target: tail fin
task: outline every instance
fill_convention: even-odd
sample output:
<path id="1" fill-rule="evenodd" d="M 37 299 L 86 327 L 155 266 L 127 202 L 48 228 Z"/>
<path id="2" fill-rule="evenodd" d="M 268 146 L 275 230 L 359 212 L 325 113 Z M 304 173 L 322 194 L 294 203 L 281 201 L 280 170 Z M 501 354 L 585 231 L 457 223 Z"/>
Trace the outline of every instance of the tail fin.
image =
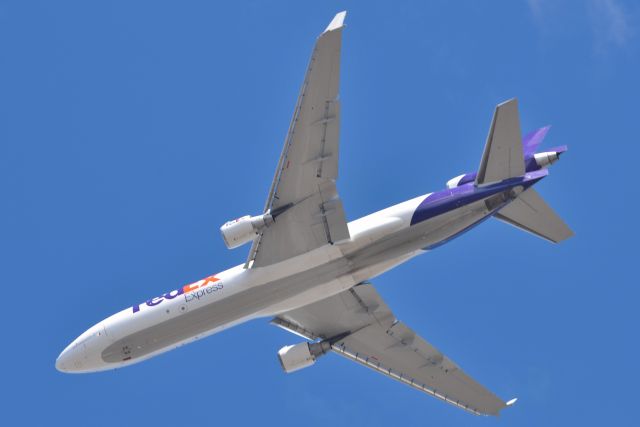
<path id="1" fill-rule="evenodd" d="M 496 213 L 495 217 L 505 222 L 523 230 L 555 243 L 562 241 L 574 235 L 573 231 L 566 224 L 546 203 L 541 197 L 532 187 L 523 192 L 513 201 Z"/>
<path id="2" fill-rule="evenodd" d="M 517 99 L 514 98 L 498 105 L 495 110 L 489 133 L 476 179 L 476 185 L 482 185 L 524 175 L 525 171 L 523 147 L 519 119 Z"/>

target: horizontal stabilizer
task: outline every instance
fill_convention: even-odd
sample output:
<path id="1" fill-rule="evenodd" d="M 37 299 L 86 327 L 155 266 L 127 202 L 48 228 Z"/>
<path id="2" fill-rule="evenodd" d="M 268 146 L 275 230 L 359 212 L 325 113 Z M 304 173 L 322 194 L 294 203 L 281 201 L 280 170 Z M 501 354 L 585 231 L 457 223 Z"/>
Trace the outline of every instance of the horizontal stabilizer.
<path id="1" fill-rule="evenodd" d="M 555 243 L 562 241 L 574 235 L 573 231 L 566 224 L 546 203 L 541 197 L 532 187 L 521 194 L 512 202 L 495 214 L 496 218 L 523 230 Z"/>
<path id="2" fill-rule="evenodd" d="M 536 130 L 524 136 L 522 141 L 524 154 L 526 156 L 531 156 L 535 153 L 545 137 L 549 130 L 551 126 L 547 126 Z"/>
<path id="3" fill-rule="evenodd" d="M 476 185 L 488 184 L 524 175 L 525 171 L 523 150 L 517 99 L 514 98 L 500 104 L 496 107 L 476 179 Z"/>

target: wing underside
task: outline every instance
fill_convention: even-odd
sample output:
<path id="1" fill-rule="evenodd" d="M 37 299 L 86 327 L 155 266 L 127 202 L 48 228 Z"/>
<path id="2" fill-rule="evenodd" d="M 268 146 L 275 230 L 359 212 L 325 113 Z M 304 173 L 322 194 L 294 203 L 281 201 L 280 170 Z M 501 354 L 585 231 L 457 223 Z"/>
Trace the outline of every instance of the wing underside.
<path id="1" fill-rule="evenodd" d="M 345 336 L 332 343 L 332 350 L 336 353 L 419 390 L 477 415 L 497 415 L 507 404 L 469 376 L 452 361 L 403 323 L 397 320 L 372 285 L 359 285 L 351 289 L 318 302 L 283 314 L 271 321 L 276 325 L 312 340 Z"/>
<path id="2" fill-rule="evenodd" d="M 272 264 L 312 250 L 328 243 L 333 244 L 350 238 L 342 204 L 337 192 L 338 160 L 340 117 L 340 103 L 338 96 L 340 73 L 340 60 L 343 24 L 346 12 L 340 12 L 332 21 L 327 28 L 317 39 L 298 99 L 265 207 L 264 211 L 274 213 L 275 223 L 263 231 L 253 244 L 245 267 L 258 267 Z"/>

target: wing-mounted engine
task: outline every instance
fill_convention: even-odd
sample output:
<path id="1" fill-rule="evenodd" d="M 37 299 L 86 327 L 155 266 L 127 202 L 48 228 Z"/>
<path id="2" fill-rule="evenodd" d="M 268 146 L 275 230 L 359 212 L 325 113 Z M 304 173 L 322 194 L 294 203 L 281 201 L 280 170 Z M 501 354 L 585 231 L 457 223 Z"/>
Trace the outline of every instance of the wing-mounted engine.
<path id="1" fill-rule="evenodd" d="M 228 249 L 234 249 L 246 243 L 254 240 L 264 228 L 273 223 L 273 217 L 270 213 L 266 213 L 258 216 L 253 216 L 247 215 L 228 222 L 221 226 L 220 229 L 224 242 Z"/>
<path id="2" fill-rule="evenodd" d="M 304 342 L 295 345 L 285 346 L 278 351 L 278 357 L 283 370 L 287 373 L 291 373 L 310 366 L 314 364 L 317 358 L 323 355 L 331 349 L 331 343 L 327 340 L 315 343 Z"/>

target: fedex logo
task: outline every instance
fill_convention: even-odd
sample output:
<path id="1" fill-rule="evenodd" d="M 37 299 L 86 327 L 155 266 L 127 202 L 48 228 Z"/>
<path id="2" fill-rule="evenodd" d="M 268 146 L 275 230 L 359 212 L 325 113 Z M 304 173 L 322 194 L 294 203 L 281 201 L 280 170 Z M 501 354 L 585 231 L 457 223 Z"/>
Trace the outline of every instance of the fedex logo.
<path id="1" fill-rule="evenodd" d="M 223 284 L 219 279 L 212 275 L 202 280 L 184 286 L 176 290 L 171 291 L 157 297 L 152 298 L 143 303 L 135 305 L 132 308 L 133 313 L 139 312 L 143 304 L 149 307 L 155 306 L 161 303 L 165 300 L 171 300 L 179 296 L 184 294 L 186 303 L 194 299 L 198 299 L 208 293 L 217 291 L 223 288 Z M 214 286 L 207 286 L 219 282 Z"/>

